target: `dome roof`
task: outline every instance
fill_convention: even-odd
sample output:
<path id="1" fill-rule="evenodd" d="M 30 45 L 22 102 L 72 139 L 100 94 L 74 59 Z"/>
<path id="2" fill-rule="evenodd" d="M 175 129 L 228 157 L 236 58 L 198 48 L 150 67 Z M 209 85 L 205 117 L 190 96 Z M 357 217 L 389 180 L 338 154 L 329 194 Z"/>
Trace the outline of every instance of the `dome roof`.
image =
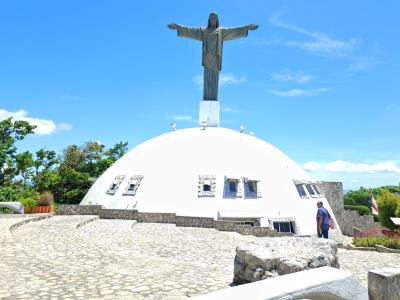
<path id="1" fill-rule="evenodd" d="M 259 138 L 232 130 L 218 127 L 207 127 L 206 129 L 198 128 L 183 129 L 167 133 L 142 143 L 130 151 L 117 161 L 95 182 L 80 204 L 100 204 L 108 208 L 134 208 L 144 212 L 169 212 L 189 216 L 204 216 L 216 218 L 227 217 L 260 218 L 263 225 L 267 224 L 268 220 L 281 218 L 296 219 L 297 232 L 301 234 L 315 233 L 316 200 L 322 200 L 330 212 L 329 204 L 322 195 L 312 195 L 308 193 L 305 184 L 303 187 L 308 197 L 300 196 L 296 183 L 312 184 L 312 178 L 286 155 L 275 147 Z"/>

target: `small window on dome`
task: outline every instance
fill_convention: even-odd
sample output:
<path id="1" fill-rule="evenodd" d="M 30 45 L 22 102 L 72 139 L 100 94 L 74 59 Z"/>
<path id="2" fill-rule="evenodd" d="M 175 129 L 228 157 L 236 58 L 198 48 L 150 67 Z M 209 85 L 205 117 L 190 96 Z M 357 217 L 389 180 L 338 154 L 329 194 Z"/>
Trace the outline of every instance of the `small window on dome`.
<path id="1" fill-rule="evenodd" d="M 314 190 L 312 185 L 311 184 L 307 184 L 306 186 L 307 190 L 311 196 L 312 197 L 317 197 L 317 194 Z"/>
<path id="2" fill-rule="evenodd" d="M 296 184 L 296 187 L 300 197 L 308 197 L 304 188 L 304 185 L 302 184 Z"/>
<path id="3" fill-rule="evenodd" d="M 118 189 L 122 181 L 124 180 L 125 176 L 126 175 L 120 175 L 116 176 L 112 183 L 110 185 L 107 191 L 107 194 L 114 195 Z"/>
<path id="4" fill-rule="evenodd" d="M 313 184 L 312 186 L 314 190 L 318 196 L 322 197 L 323 195 L 316 184 Z"/>
<path id="5" fill-rule="evenodd" d="M 229 184 L 229 192 L 237 194 L 236 193 L 237 189 L 237 185 L 236 181 L 230 181 Z"/>
<path id="6" fill-rule="evenodd" d="M 257 180 L 250 180 L 247 178 L 245 178 L 243 179 L 245 191 L 245 198 L 261 198 L 261 192 L 259 187 L 259 183 L 261 183 Z"/>
<path id="7" fill-rule="evenodd" d="M 224 182 L 224 193 L 223 197 L 226 198 L 240 198 L 242 197 L 241 186 L 241 182 L 240 178 L 236 178 L 226 177 L 225 175 Z"/>
<path id="8" fill-rule="evenodd" d="M 216 184 L 216 180 L 214 175 L 199 175 L 198 193 L 198 197 L 214 197 L 215 195 Z"/>
<path id="9" fill-rule="evenodd" d="M 143 176 L 141 175 L 135 175 L 131 176 L 127 186 L 123 194 L 125 196 L 129 195 L 130 196 L 135 196 L 138 189 L 143 178 Z"/>

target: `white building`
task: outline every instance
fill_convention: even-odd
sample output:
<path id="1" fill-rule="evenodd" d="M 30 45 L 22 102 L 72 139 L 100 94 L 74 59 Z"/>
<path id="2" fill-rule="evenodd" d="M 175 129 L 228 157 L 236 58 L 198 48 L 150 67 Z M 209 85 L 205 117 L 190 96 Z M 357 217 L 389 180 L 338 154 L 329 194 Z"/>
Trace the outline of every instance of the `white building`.
<path id="1" fill-rule="evenodd" d="M 233 220 L 248 225 L 273 227 L 280 231 L 290 231 L 300 235 L 316 234 L 316 202 L 320 199 L 333 217 L 333 213 L 328 203 L 317 187 L 315 181 L 299 166 L 282 152 L 267 142 L 248 134 L 224 128 L 218 127 L 219 122 L 214 120 L 215 127 L 201 127 L 172 131 L 147 141 L 137 146 L 112 165 L 94 184 L 80 204 L 100 204 L 107 208 L 136 209 L 141 212 L 167 212 L 185 216 L 202 216 L 217 219 Z"/>

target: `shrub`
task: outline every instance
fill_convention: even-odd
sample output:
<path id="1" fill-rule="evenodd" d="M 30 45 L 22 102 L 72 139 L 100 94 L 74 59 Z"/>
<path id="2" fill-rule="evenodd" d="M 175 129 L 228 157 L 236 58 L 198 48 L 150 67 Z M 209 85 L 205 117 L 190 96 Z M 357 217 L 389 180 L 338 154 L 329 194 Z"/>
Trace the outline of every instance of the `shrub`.
<path id="1" fill-rule="evenodd" d="M 392 238 L 399 238 L 400 240 L 400 229 L 390 230 L 384 229 L 383 228 L 382 233 L 385 235 Z"/>
<path id="2" fill-rule="evenodd" d="M 45 191 L 40 194 L 38 201 L 38 205 L 41 206 L 49 206 L 53 204 L 54 200 L 53 194 L 49 191 Z"/>
<path id="3" fill-rule="evenodd" d="M 386 227 L 392 230 L 396 229 L 398 227 L 391 221 L 390 217 L 394 217 L 396 215 L 396 211 L 400 205 L 400 196 L 389 192 L 384 192 L 379 196 L 377 198 L 377 202 L 379 211 L 379 215 L 382 226 Z"/>
<path id="4" fill-rule="evenodd" d="M 380 222 L 380 219 L 379 215 L 377 215 L 373 214 L 374 222 Z"/>
<path id="5" fill-rule="evenodd" d="M 382 236 L 382 229 L 379 227 L 372 227 L 374 228 L 369 228 L 365 230 L 361 231 L 355 231 L 354 233 L 354 237 L 373 237 Z"/>
<path id="6" fill-rule="evenodd" d="M 371 214 L 371 210 L 366 206 L 362 205 L 344 205 L 344 208 L 347 210 L 356 210 L 358 211 L 360 215 L 369 215 Z"/>
<path id="7" fill-rule="evenodd" d="M 26 207 L 32 207 L 37 205 L 37 198 L 35 197 L 25 197 L 27 198 L 20 199 L 20 202 Z"/>
<path id="8" fill-rule="evenodd" d="M 370 199 L 370 197 L 369 190 L 365 188 L 361 187 L 360 189 L 356 191 L 352 191 L 344 195 L 344 203 L 348 205 L 362 205 L 366 206 L 369 205 Z"/>
<path id="9" fill-rule="evenodd" d="M 358 237 L 353 239 L 353 245 L 359 247 L 373 247 L 377 245 L 386 246 L 384 247 L 395 249 L 400 249 L 400 239 L 396 238 L 384 237 Z"/>

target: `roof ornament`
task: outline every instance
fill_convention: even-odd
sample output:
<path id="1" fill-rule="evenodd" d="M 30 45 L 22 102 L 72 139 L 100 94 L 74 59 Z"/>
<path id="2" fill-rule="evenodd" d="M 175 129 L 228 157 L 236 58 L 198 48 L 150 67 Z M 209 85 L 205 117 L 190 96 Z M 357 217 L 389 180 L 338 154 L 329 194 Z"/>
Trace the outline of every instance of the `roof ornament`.
<path id="1" fill-rule="evenodd" d="M 171 129 L 172 132 L 176 131 L 176 124 L 175 123 L 171 123 L 170 125 Z"/>
<path id="2" fill-rule="evenodd" d="M 240 133 L 243 133 L 245 129 L 245 128 L 242 124 L 240 127 Z"/>
<path id="3" fill-rule="evenodd" d="M 207 126 L 207 121 L 202 121 L 201 126 L 203 131 L 204 130 L 205 130 Z"/>

